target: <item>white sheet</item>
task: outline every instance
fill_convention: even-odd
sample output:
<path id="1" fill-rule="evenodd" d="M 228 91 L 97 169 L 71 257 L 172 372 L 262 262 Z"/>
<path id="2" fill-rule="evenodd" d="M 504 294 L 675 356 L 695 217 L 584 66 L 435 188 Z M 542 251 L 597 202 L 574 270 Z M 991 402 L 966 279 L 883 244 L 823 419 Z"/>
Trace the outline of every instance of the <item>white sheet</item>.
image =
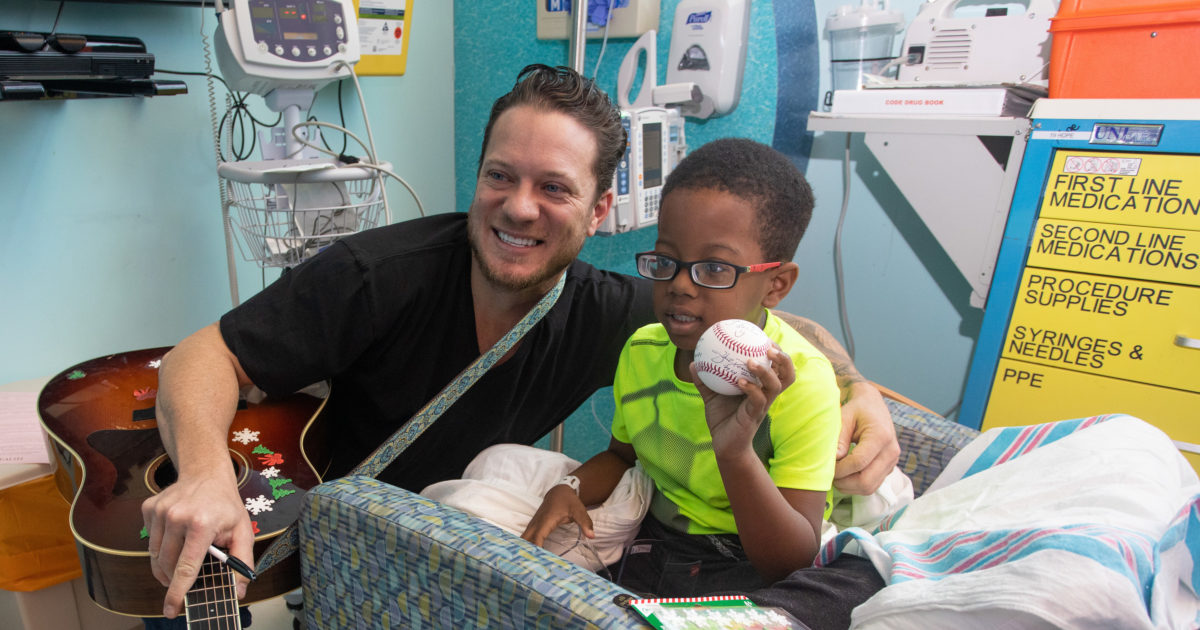
<path id="1" fill-rule="evenodd" d="M 853 627 L 862 628 L 1200 628 L 1200 480 L 1163 432 L 1134 417 L 1119 415 L 987 431 L 957 455 L 926 493 L 870 533 L 857 527 L 845 530 L 823 548 L 819 562 L 827 562 L 843 551 L 870 558 L 889 585 L 853 612 Z"/>

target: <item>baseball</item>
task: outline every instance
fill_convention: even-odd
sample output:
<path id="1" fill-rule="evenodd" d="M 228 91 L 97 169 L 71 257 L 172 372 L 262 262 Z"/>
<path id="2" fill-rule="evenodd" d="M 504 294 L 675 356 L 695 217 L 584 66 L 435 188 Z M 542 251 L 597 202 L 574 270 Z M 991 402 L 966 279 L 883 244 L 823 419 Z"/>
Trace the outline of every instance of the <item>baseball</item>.
<path id="1" fill-rule="evenodd" d="M 736 385 L 738 379 L 743 378 L 752 383 L 759 383 L 758 379 L 750 373 L 746 366 L 748 359 L 765 366 L 771 365 L 766 355 L 773 344 L 764 332 L 751 322 L 738 319 L 718 321 L 701 335 L 696 346 L 693 359 L 700 379 L 708 388 L 721 395 L 741 395 L 741 391 Z"/>

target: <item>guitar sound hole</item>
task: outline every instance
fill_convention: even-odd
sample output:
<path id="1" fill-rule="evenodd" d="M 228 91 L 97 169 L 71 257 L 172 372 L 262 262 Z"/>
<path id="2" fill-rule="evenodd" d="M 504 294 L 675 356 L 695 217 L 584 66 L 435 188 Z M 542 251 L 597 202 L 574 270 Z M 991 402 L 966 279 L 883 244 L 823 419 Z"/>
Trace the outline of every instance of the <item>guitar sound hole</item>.
<path id="1" fill-rule="evenodd" d="M 162 455 L 159 459 L 154 462 L 148 480 L 153 492 L 159 492 L 177 481 L 178 474 L 172 462 L 166 455 Z M 238 454 L 230 450 L 231 459 L 230 463 L 234 470 L 235 477 L 240 485 L 246 469 Z"/>

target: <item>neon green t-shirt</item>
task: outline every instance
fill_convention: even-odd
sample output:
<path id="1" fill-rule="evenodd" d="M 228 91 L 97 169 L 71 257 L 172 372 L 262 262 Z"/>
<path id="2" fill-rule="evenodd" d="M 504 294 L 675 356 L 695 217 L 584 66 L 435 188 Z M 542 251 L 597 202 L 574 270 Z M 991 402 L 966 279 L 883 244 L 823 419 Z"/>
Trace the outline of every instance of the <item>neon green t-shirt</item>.
<path id="1" fill-rule="evenodd" d="M 642 466 L 656 484 L 650 511 L 661 522 L 679 531 L 694 534 L 738 533 L 711 446 L 711 436 L 705 420 L 703 404 L 695 385 L 678 380 L 673 368 L 676 349 L 661 324 L 652 324 L 635 331 L 622 350 L 614 381 L 616 408 L 612 429 L 613 438 L 632 445 Z M 777 487 L 827 492 L 831 488 L 840 422 L 840 394 L 830 362 L 798 333 L 769 312 L 764 330 L 793 360 L 797 380 L 775 399 L 754 439 L 753 446 Z"/>

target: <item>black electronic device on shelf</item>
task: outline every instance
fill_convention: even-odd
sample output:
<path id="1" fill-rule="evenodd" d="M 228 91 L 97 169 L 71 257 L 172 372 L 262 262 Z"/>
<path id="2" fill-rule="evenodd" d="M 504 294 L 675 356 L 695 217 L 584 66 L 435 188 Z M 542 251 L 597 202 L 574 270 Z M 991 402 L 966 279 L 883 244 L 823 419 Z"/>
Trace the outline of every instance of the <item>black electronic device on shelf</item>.
<path id="1" fill-rule="evenodd" d="M 104 4 L 143 4 L 166 5 L 184 6 L 201 7 L 213 9 L 215 0 L 81 0 L 81 1 Z M 58 2 L 61 0 L 43 0 Z"/>
<path id="2" fill-rule="evenodd" d="M 147 96 L 186 93 L 186 84 L 179 81 L 158 81 L 150 79 L 154 72 L 155 59 L 140 39 L 129 37 L 0 30 L 0 100 L 32 99 L 53 97 L 67 98 L 107 96 Z"/>

